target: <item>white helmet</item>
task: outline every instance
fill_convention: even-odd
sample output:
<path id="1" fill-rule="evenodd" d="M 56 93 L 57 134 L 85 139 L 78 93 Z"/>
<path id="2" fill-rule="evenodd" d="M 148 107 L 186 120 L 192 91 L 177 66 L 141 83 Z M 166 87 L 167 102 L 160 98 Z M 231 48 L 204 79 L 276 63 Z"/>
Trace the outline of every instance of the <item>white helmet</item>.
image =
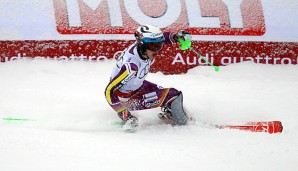
<path id="1" fill-rule="evenodd" d="M 146 49 L 154 51 L 158 51 L 162 49 L 165 39 L 163 35 L 163 33 L 158 27 L 151 25 L 141 25 L 143 26 L 139 26 L 135 32 L 135 36 L 137 41 L 139 45 L 142 49 L 146 50 Z"/>

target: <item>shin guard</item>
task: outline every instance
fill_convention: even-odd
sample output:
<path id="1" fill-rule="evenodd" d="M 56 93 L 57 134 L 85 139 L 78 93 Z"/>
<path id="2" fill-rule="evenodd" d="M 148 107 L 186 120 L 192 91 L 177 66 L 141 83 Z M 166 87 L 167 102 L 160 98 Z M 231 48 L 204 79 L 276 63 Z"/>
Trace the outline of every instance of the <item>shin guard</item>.
<path id="1" fill-rule="evenodd" d="M 189 118 L 183 109 L 183 98 L 182 91 L 179 96 L 171 103 L 170 108 L 171 106 L 171 111 L 173 119 L 177 122 L 178 125 L 186 125 Z"/>

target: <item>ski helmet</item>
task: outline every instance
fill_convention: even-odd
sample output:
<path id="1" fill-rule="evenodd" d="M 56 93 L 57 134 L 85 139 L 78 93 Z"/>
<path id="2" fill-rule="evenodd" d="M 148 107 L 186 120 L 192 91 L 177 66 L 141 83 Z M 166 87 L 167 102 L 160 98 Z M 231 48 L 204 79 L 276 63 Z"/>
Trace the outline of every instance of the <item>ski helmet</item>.
<path id="1" fill-rule="evenodd" d="M 135 32 L 135 36 L 139 46 L 141 47 L 141 49 L 145 51 L 147 49 L 153 51 L 158 51 L 162 49 L 165 39 L 163 35 L 163 33 L 158 27 L 151 25 L 141 25 L 143 26 L 139 26 Z"/>

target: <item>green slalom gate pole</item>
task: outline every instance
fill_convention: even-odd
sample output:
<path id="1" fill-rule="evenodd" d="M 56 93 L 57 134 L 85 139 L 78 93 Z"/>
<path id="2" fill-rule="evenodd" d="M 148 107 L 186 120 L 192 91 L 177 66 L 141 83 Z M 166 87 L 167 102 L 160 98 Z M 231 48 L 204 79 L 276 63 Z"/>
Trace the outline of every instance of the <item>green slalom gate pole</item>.
<path id="1" fill-rule="evenodd" d="M 196 54 L 197 54 L 197 56 L 205 60 L 208 64 L 214 68 L 216 72 L 219 72 L 220 70 L 221 69 L 217 66 L 215 66 L 207 60 L 207 58 L 198 53 L 198 52 L 191 47 L 191 41 L 190 39 L 184 40 L 181 38 L 179 38 L 178 41 L 179 41 L 181 45 L 180 48 L 181 50 L 185 50 L 189 49 L 190 50 Z"/>
<path id="2" fill-rule="evenodd" d="M 9 121 L 35 121 L 33 119 L 21 118 L 13 118 L 10 117 L 6 118 L 2 118 L 2 120 Z"/>

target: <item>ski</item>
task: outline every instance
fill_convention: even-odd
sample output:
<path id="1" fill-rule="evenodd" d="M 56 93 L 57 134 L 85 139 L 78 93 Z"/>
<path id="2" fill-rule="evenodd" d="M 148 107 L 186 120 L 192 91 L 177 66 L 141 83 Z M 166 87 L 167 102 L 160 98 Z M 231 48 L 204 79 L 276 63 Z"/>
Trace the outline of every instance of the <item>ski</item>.
<path id="1" fill-rule="evenodd" d="M 205 126 L 221 129 L 233 129 L 246 131 L 255 132 L 262 132 L 272 134 L 277 133 L 281 133 L 283 130 L 283 126 L 281 122 L 282 121 L 257 121 L 255 122 L 249 122 L 231 125 L 215 125 L 208 123 L 203 123 L 203 125 L 207 125 Z M 111 124 L 114 125 L 125 130 L 125 132 L 135 132 L 137 131 L 137 127 L 131 127 L 127 125 L 125 126 L 123 122 L 124 121 L 116 121 Z"/>
<path id="2" fill-rule="evenodd" d="M 271 134 L 276 133 L 281 133 L 283 130 L 283 126 L 281 122 L 279 121 L 261 121 L 257 122 L 248 122 L 241 125 L 214 125 L 212 126 L 221 129 L 235 129 L 247 131 L 256 132 L 263 132 Z"/>

